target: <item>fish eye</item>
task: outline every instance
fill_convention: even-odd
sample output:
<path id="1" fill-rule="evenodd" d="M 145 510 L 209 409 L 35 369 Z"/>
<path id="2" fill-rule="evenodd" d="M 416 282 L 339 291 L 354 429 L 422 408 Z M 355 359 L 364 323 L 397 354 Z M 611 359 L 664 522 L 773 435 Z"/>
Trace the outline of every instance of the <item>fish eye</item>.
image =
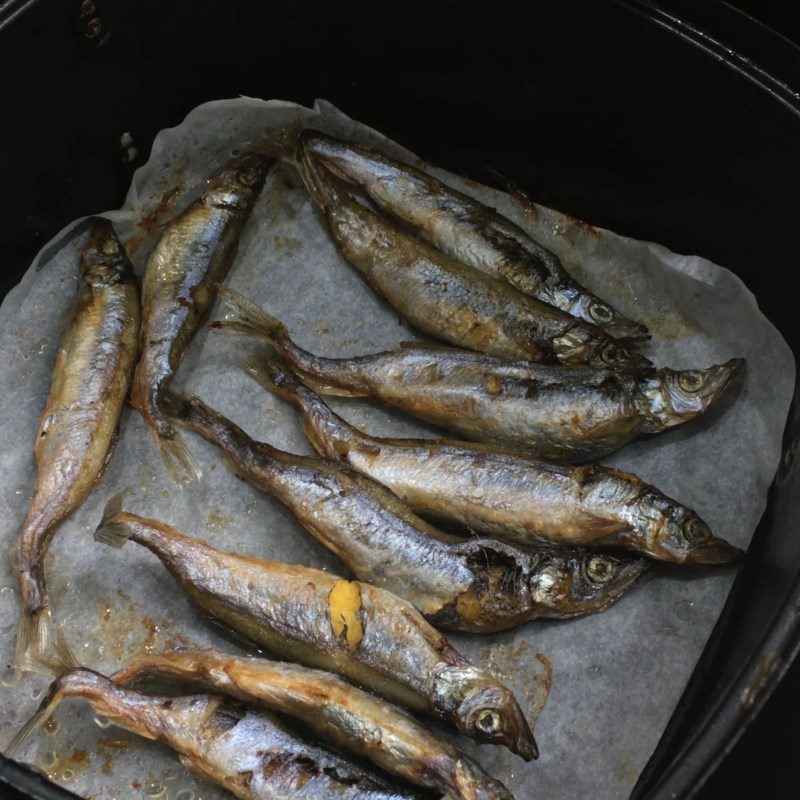
<path id="1" fill-rule="evenodd" d="M 678 374 L 678 383 L 681 389 L 691 392 L 700 389 L 704 381 L 703 373 L 698 371 L 685 371 Z"/>
<path id="2" fill-rule="evenodd" d="M 496 734 L 500 732 L 501 728 L 501 722 L 500 715 L 494 710 L 485 709 L 478 712 L 475 723 L 475 727 L 481 732 L 485 734 Z"/>
<path id="3" fill-rule="evenodd" d="M 611 309 L 600 303 L 593 303 L 590 308 L 590 314 L 595 321 L 602 323 L 607 323 L 611 321 L 613 315 Z"/>
<path id="4" fill-rule="evenodd" d="M 711 537 L 711 533 L 707 526 L 700 519 L 693 518 L 684 526 L 683 531 L 684 538 L 691 543 L 698 543 L 706 540 Z"/>
<path id="5" fill-rule="evenodd" d="M 613 577 L 614 571 L 613 563 L 610 559 L 600 556 L 593 556 L 585 562 L 585 569 L 586 577 L 592 582 L 599 584 L 603 584 L 609 581 Z"/>
<path id="6" fill-rule="evenodd" d="M 608 343 L 603 348 L 600 355 L 603 362 L 610 365 L 617 363 L 622 359 L 622 353 L 619 347 L 613 343 Z"/>

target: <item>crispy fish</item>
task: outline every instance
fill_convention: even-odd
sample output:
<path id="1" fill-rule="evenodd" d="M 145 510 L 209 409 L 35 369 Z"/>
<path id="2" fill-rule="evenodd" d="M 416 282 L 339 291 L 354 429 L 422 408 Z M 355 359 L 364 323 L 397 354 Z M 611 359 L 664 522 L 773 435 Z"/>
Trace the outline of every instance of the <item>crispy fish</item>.
<path id="1" fill-rule="evenodd" d="M 623 548 L 657 559 L 676 563 L 721 564 L 739 559 L 742 551 L 714 535 L 697 514 L 630 473 L 597 465 L 574 467 L 549 463 L 523 452 L 493 446 L 446 440 L 377 438 L 362 432 L 334 413 L 317 394 L 297 380 L 275 357 L 247 358 L 242 366 L 260 383 L 298 408 L 307 438 L 321 455 L 339 460 L 391 489 L 413 510 L 427 519 L 455 524 L 461 528 L 529 547 L 543 544 Z M 615 571 L 609 565 L 602 570 L 606 591 Z M 602 610 L 601 598 L 597 596 L 586 610 Z M 636 574 L 634 564 L 617 568 L 620 573 Z M 543 616 L 564 616 L 558 607 L 549 609 Z M 586 569 L 592 558 L 584 559 L 582 574 L 597 570 Z M 571 615 L 581 612 L 579 603 L 572 602 Z"/>
<path id="2" fill-rule="evenodd" d="M 15 651 L 15 662 L 18 666 L 28 649 L 47 649 L 49 633 L 49 606 L 44 575 L 44 560 L 47 547 L 59 524 L 80 506 L 102 475 L 115 446 L 120 415 L 128 390 L 138 351 L 139 317 L 138 287 L 128 258 L 109 220 L 95 218 L 81 256 L 79 287 L 73 318 L 61 344 L 53 373 L 50 391 L 37 435 L 34 449 L 38 472 L 36 487 L 19 543 L 19 573 L 23 608 Z"/>
<path id="3" fill-rule="evenodd" d="M 135 373 L 131 402 L 140 411 L 152 430 L 159 450 L 171 475 L 180 483 L 198 474 L 197 465 L 159 408 L 161 395 L 169 385 L 195 332 L 214 303 L 216 283 L 224 279 L 232 263 L 241 233 L 273 161 L 261 155 L 249 153 L 233 158 L 213 176 L 200 196 L 166 226 L 159 241 L 149 258 L 143 282 L 141 346 L 141 356 Z"/>
<path id="4" fill-rule="evenodd" d="M 306 130 L 300 136 L 301 146 L 338 177 L 361 188 L 380 210 L 409 225 L 427 241 L 451 257 L 494 277 L 503 279 L 521 291 L 601 328 L 613 338 L 638 341 L 650 338 L 646 327 L 625 317 L 610 305 L 579 284 L 565 269 L 558 257 L 494 209 L 449 187 L 421 170 L 391 158 L 371 147 L 337 139 L 318 131 Z"/>
<path id="5" fill-rule="evenodd" d="M 313 199 L 320 206 L 332 236 L 343 256 L 358 269 L 372 288 L 420 330 L 456 345 L 491 354 L 543 363 L 586 364 L 596 367 L 647 362 L 643 357 L 631 353 L 597 327 L 522 292 L 505 282 L 455 260 L 376 214 L 338 188 L 330 173 L 322 167 L 301 147 L 298 162 L 301 174 Z"/>
<path id="6" fill-rule="evenodd" d="M 214 695 L 204 694 L 177 697 L 147 695 L 127 688 L 92 670 L 76 667 L 54 681 L 37 712 L 12 741 L 10 751 L 16 752 L 34 732 L 45 723 L 63 700 L 72 697 L 86 699 L 95 711 L 116 724 L 145 738 L 165 743 L 177 753 L 179 761 L 186 769 L 223 787 L 242 800 L 302 800 L 410 800 L 416 795 L 389 786 L 382 778 L 322 748 L 303 742 L 274 715 L 264 711 L 254 713 Z M 476 794 L 475 798 L 509 800 L 510 793 Z"/>
<path id="7" fill-rule="evenodd" d="M 294 343 L 283 324 L 234 291 L 220 286 L 220 293 L 237 313 L 237 318 L 213 322 L 211 328 L 261 339 L 274 347 L 302 380 L 324 394 L 374 398 L 424 420 L 446 428 L 467 439 L 522 448 L 550 460 L 578 461 L 603 457 L 643 434 L 655 433 L 691 420 L 713 405 L 745 362 L 740 358 L 699 370 L 681 370 L 644 368 L 608 369 L 540 365 L 456 349 L 420 344 L 414 344 L 371 355 L 338 359 L 315 356 Z"/>
<path id="8" fill-rule="evenodd" d="M 414 710 L 436 714 L 476 741 L 503 744 L 527 760 L 538 755 L 534 739 L 525 717 L 511 691 L 491 675 L 462 656 L 406 602 L 384 590 L 318 570 L 216 551 L 203 541 L 189 537 L 164 524 L 124 512 L 120 495 L 111 499 L 95 538 L 120 548 L 129 538 L 153 551 L 199 608 L 216 620 L 283 657 L 340 674 Z"/>
<path id="9" fill-rule="evenodd" d="M 288 715 L 339 747 L 371 761 L 380 768 L 409 782 L 447 794 L 455 800 L 470 800 L 474 798 L 511 798 L 501 783 L 487 775 L 477 763 L 441 736 L 422 725 L 411 715 L 395 706 L 355 687 L 333 674 L 292 664 L 251 657 L 239 657 L 216 651 L 172 651 L 159 656 L 144 656 L 113 677 L 124 686 L 148 677 L 173 677 L 198 683 L 210 691 L 228 695 L 271 712 Z"/>
<path id="10" fill-rule="evenodd" d="M 381 587 L 410 602 L 436 626 L 471 632 L 489 632 L 512 628 L 539 616 L 564 618 L 602 611 L 625 593 L 645 570 L 644 559 L 618 559 L 579 551 L 555 552 L 551 549 L 529 552 L 489 539 L 462 540 L 439 531 L 409 510 L 393 492 L 360 474 L 331 460 L 291 454 L 252 440 L 240 428 L 195 398 L 176 399 L 176 420 L 198 432 L 221 448 L 242 478 L 286 504 L 303 526 L 322 544 L 346 563 L 359 580 Z"/>

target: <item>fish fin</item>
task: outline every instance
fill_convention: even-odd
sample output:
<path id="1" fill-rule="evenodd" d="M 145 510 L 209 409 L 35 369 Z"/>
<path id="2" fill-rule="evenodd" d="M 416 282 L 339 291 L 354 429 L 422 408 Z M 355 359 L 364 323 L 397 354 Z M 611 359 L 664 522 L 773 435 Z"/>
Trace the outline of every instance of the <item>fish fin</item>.
<path id="1" fill-rule="evenodd" d="M 298 392 L 302 391 L 302 385 L 289 368 L 285 366 L 280 357 L 266 351 L 258 354 L 250 354 L 240 361 L 239 366 L 262 386 L 272 393 L 289 401 L 296 400 Z"/>
<path id="2" fill-rule="evenodd" d="M 200 482 L 202 472 L 196 460 L 189 450 L 181 434 L 173 430 L 169 438 L 156 435 L 156 443 L 159 453 L 168 473 L 173 481 L 181 488 Z"/>
<path id="3" fill-rule="evenodd" d="M 245 335 L 252 336 L 271 342 L 277 338 L 288 337 L 288 332 L 283 324 L 240 293 L 224 285 L 219 284 L 216 286 L 219 297 L 232 308 L 237 315 L 236 319 L 228 320 L 217 320 L 208 327 L 213 330 L 223 330 L 236 335 Z"/>
<path id="4" fill-rule="evenodd" d="M 26 672 L 41 672 L 39 665 L 39 659 L 50 649 L 51 633 L 51 613 L 49 607 L 44 606 L 32 612 L 26 608 L 22 610 L 18 626 L 13 657 L 13 664 L 18 676 Z"/>
<path id="5" fill-rule="evenodd" d="M 109 499 L 104 508 L 104 512 L 100 523 L 95 531 L 94 540 L 119 549 L 124 546 L 130 536 L 131 530 L 129 524 L 117 518 L 122 512 L 122 506 L 124 499 L 133 491 L 129 488 L 116 494 Z"/>
<path id="6" fill-rule="evenodd" d="M 6 750 L 6 755 L 11 756 L 22 748 L 32 735 L 44 725 L 55 710 L 61 698 L 52 700 L 47 696 L 38 709 L 16 734 L 11 741 Z"/>

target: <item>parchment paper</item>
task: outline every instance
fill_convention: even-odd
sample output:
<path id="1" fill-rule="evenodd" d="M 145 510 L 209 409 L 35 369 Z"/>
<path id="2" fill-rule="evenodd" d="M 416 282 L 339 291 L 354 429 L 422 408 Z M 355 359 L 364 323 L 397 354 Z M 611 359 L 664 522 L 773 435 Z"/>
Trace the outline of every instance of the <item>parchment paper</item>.
<path id="1" fill-rule="evenodd" d="M 778 463 L 780 439 L 794 384 L 794 363 L 789 349 L 737 276 L 701 258 L 676 255 L 660 246 L 628 239 L 539 206 L 528 209 L 507 195 L 431 168 L 444 181 L 499 208 L 556 252 L 580 281 L 650 328 L 656 338 L 646 351 L 659 365 L 698 367 L 745 355 L 748 367 L 720 406 L 699 421 L 629 446 L 606 462 L 633 471 L 698 511 L 720 535 L 745 548 L 765 506 L 767 490 Z M 659 567 L 631 594 L 602 615 L 564 623 L 538 622 L 499 636 L 451 636 L 458 649 L 503 673 L 533 717 L 552 673 L 552 691 L 536 728 L 542 758 L 528 765 L 501 749 L 460 742 L 513 790 L 518 799 L 625 798 L 657 742 L 722 607 L 735 573 L 732 569 L 684 570 Z M 137 491 L 127 506 L 207 539 L 217 548 L 347 572 L 275 502 L 234 478 L 213 447 L 188 433 L 189 443 L 205 472 L 199 488 L 178 493 L 167 479 L 143 420 L 126 408 L 117 452 L 102 482 L 56 536 L 46 565 L 56 613 L 79 657 L 89 666 L 110 672 L 141 648 L 151 651 L 189 642 L 232 647 L 203 621 L 155 557 L 134 543 L 117 552 L 92 541 L 105 499 L 129 485 Z M 243 236 L 228 282 L 284 321 L 299 344 L 331 357 L 388 349 L 415 336 L 339 256 L 292 168 L 280 166 L 273 171 Z M 0 534 L 7 556 L 0 591 L 1 663 L 10 662 L 19 604 L 15 566 L 16 540 L 36 480 L 32 446 L 61 336 L 71 314 L 86 223 L 77 222 L 50 242 L 0 308 L 0 468 Z M 196 195 L 203 180 L 245 142 L 284 125 L 301 123 L 382 146 L 389 153 L 418 163 L 414 156 L 321 101 L 312 110 L 288 103 L 243 98 L 202 104 L 181 125 L 158 134 L 149 163 L 136 172 L 124 209 L 106 214 L 116 222 L 140 271 L 161 225 Z M 97 726 L 87 705 L 73 700 L 55 716 L 57 729 L 39 734 L 24 754 L 59 783 L 96 798 L 223 796 L 223 792 L 185 774 L 165 748 L 112 728 Z M 293 410 L 259 388 L 236 367 L 246 343 L 201 331 L 187 354 L 177 381 L 241 424 L 251 435 L 296 452 L 310 452 Z M 0 683 L 0 743 L 3 747 L 36 706 L 48 681 L 32 675 L 13 686 L 8 671 Z M 379 407 L 356 401 L 331 401 L 353 423 L 376 435 L 426 435 L 434 430 Z"/>

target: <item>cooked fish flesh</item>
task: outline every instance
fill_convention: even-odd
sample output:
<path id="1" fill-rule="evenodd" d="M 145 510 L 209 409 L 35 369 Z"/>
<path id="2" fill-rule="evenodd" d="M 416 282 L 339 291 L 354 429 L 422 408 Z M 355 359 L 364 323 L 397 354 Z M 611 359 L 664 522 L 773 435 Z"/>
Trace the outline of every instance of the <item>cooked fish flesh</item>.
<path id="1" fill-rule="evenodd" d="M 382 769 L 411 783 L 442 792 L 457 800 L 480 797 L 503 798 L 508 796 L 501 784 L 486 774 L 478 764 L 448 741 L 399 708 L 355 687 L 329 672 L 253 657 L 240 657 L 216 651 L 182 651 L 143 656 L 113 677 L 125 686 L 149 677 L 172 677 L 200 684 L 210 691 L 230 696 L 268 711 L 290 716 L 342 749 L 369 760 Z"/>
<path id="2" fill-rule="evenodd" d="M 143 283 L 141 345 L 141 355 L 135 374 L 131 400 L 151 428 L 160 452 L 171 475 L 180 483 L 197 475 L 197 465 L 160 409 L 160 396 L 169 385 L 195 332 L 214 303 L 216 283 L 224 279 L 232 263 L 241 233 L 264 182 L 272 160 L 258 154 L 249 153 L 233 158 L 212 177 L 200 196 L 166 226 L 148 261 Z"/>
<path id="3" fill-rule="evenodd" d="M 318 570 L 217 551 L 203 541 L 186 536 L 169 526 L 122 511 L 122 496 L 111 499 L 95 538 L 118 547 L 130 539 L 150 549 L 164 564 L 193 602 L 217 621 L 285 658 L 340 674 L 414 710 L 436 714 L 476 741 L 502 744 L 528 760 L 538 754 L 528 723 L 511 691 L 484 669 L 472 664 L 458 652 L 406 602 L 384 590 Z"/>
<path id="4" fill-rule="evenodd" d="M 212 323 L 213 328 L 240 335 L 252 336 L 273 346 L 302 380 L 324 394 L 371 397 L 426 421 L 447 428 L 465 439 L 512 446 L 551 460 L 574 461 L 601 458 L 643 434 L 658 432 L 689 421 L 712 406 L 742 367 L 742 358 L 699 370 L 681 370 L 644 368 L 606 369 L 539 365 L 456 349 L 420 344 L 413 344 L 371 355 L 336 359 L 317 356 L 296 345 L 283 324 L 231 289 L 220 287 L 220 293 L 236 312 L 236 318 Z"/>
<path id="5" fill-rule="evenodd" d="M 176 697 L 146 695 L 125 687 L 92 670 L 76 667 L 53 682 L 37 713 L 18 734 L 11 746 L 12 753 L 17 751 L 35 730 L 42 726 L 65 698 L 85 698 L 95 711 L 114 723 L 145 738 L 163 742 L 175 751 L 181 764 L 190 771 L 221 786 L 243 800 L 400 800 L 414 798 L 412 793 L 390 787 L 382 778 L 335 754 L 301 740 L 276 717 L 265 711 L 256 713 L 225 701 L 222 697 L 206 694 Z M 510 793 L 501 791 L 495 794 L 476 794 L 471 797 L 511 799 Z"/>
<path id="6" fill-rule="evenodd" d="M 80 259 L 79 289 L 72 319 L 57 356 L 47 401 L 37 434 L 34 449 L 38 473 L 33 499 L 22 528 L 19 545 L 19 574 L 23 607 L 14 655 L 17 668 L 30 648 L 42 650 L 48 647 L 50 613 L 44 573 L 44 561 L 48 545 L 60 523 L 81 505 L 102 474 L 113 453 L 121 411 L 127 395 L 138 352 L 139 316 L 138 288 L 129 259 L 109 220 L 95 217 Z"/>
<path id="7" fill-rule="evenodd" d="M 298 408 L 307 438 L 321 455 L 339 460 L 391 489 L 405 504 L 425 518 L 530 547 L 545 544 L 628 549 L 659 560 L 677 563 L 716 564 L 737 560 L 744 553 L 713 534 L 697 514 L 630 473 L 606 467 L 556 465 L 523 452 L 493 446 L 446 440 L 377 438 L 362 432 L 334 413 L 317 394 L 297 380 L 285 366 L 269 354 L 245 359 L 243 366 L 260 383 Z M 558 606 L 545 609 L 542 616 L 577 615 L 582 607 L 574 601 L 565 615 Z M 591 598 L 582 592 L 587 611 L 603 610 L 603 593 Z M 615 569 L 604 567 L 602 584 L 608 592 Z M 618 572 L 635 575 L 634 563 L 618 566 Z M 583 555 L 581 575 L 593 556 Z"/>
<path id="8" fill-rule="evenodd" d="M 312 197 L 320 207 L 332 236 L 341 253 L 364 277 L 369 285 L 418 329 L 455 345 L 495 355 L 544 363 L 585 364 L 596 367 L 649 362 L 641 356 L 633 354 L 599 328 L 518 290 L 508 283 L 457 261 L 376 214 L 337 187 L 330 173 L 301 148 L 300 171 Z"/>
<path id="9" fill-rule="evenodd" d="M 372 147 L 336 139 L 318 131 L 306 130 L 300 136 L 301 146 L 338 177 L 359 187 L 380 210 L 411 226 L 414 232 L 451 257 L 494 277 L 503 279 L 521 291 L 601 328 L 613 338 L 637 341 L 649 338 L 647 327 L 625 317 L 610 305 L 579 284 L 565 269 L 559 258 L 523 230 L 494 209 L 444 184 L 421 170 L 391 158 Z"/>

